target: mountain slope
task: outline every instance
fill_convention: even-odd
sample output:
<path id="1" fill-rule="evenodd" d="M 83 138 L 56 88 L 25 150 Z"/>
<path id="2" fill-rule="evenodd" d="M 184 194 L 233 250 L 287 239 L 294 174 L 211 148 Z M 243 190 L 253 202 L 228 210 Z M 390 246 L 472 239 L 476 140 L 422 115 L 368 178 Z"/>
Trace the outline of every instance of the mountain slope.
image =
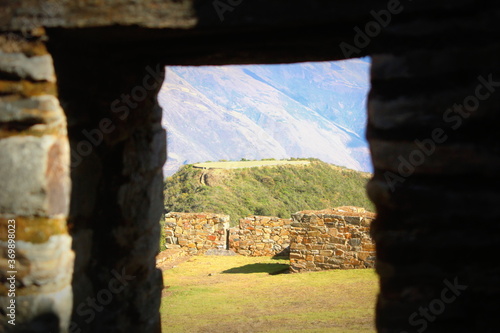
<path id="1" fill-rule="evenodd" d="M 172 174 L 183 164 L 222 159 L 237 160 L 244 158 L 250 159 L 300 157 L 316 157 L 329 162 L 359 170 L 371 170 L 368 147 L 363 134 L 366 117 L 364 107 L 368 86 L 366 77 L 369 62 L 358 59 L 350 62 L 324 63 L 308 63 L 291 65 L 257 66 L 167 67 L 167 76 L 159 95 L 159 101 L 164 110 L 163 122 L 169 133 L 169 158 L 166 169 L 166 174 Z"/>
<path id="2" fill-rule="evenodd" d="M 165 190 L 165 207 L 167 212 L 173 211 L 180 212 L 209 212 L 227 214 L 231 216 L 233 223 L 243 217 L 254 215 L 262 215 L 286 217 L 297 211 L 322 209 L 348 205 L 359 206 L 374 210 L 365 193 L 365 187 L 369 174 L 339 167 L 314 159 L 310 159 L 311 163 L 307 165 L 287 165 L 259 167 L 239 169 L 200 169 L 189 165 L 182 167 L 180 171 L 166 179 Z"/>

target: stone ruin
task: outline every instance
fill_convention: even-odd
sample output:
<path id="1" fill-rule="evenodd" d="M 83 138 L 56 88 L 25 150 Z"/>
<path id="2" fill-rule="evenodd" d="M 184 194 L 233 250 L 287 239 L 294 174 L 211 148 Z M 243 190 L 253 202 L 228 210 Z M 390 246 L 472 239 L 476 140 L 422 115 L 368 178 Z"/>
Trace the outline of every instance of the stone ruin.
<path id="1" fill-rule="evenodd" d="M 230 228 L 229 239 L 229 248 L 241 255 L 250 256 L 288 256 L 290 244 L 290 219 L 284 219 L 276 217 L 260 216 L 254 216 L 240 219 L 238 227 Z"/>
<path id="2" fill-rule="evenodd" d="M 497 332 L 497 312 L 500 296 L 498 277 L 500 263 L 480 253 L 496 253 L 500 236 L 499 138 L 500 102 L 500 2 L 481 0 L 410 1 L 386 0 L 337 1 L 333 0 L 226 1 L 223 13 L 209 1 L 38 0 L 0 1 L 0 227 L 5 230 L 11 218 L 18 222 L 17 249 L 23 256 L 23 267 L 30 267 L 29 275 L 19 276 L 16 298 L 17 326 L 9 325 L 7 313 L 0 310 L 0 331 L 96 333 L 107 332 L 161 332 L 160 306 L 163 283 L 162 274 L 155 266 L 160 234 L 159 220 L 164 210 L 162 196 L 166 143 L 157 96 L 167 65 L 204 65 L 263 64 L 337 60 L 366 56 L 372 56 L 371 89 L 367 102 L 367 132 L 374 174 L 366 189 L 378 212 L 371 229 L 377 244 L 377 269 L 380 285 L 375 322 L 378 332 L 421 331 L 408 320 L 421 308 L 436 304 L 448 282 L 468 286 L 442 314 L 424 322 L 430 332 Z M 77 310 L 104 289 L 118 271 L 136 277 L 90 320 Z M 7 235 L 0 235 L 1 309 L 8 304 Z M 53 265 L 67 269 L 47 269 Z"/>
<path id="3" fill-rule="evenodd" d="M 370 236 L 370 227 L 375 215 L 362 208 L 347 206 L 329 210 L 315 211 L 304 211 L 293 214 L 291 219 L 284 219 L 276 217 L 256 216 L 240 219 L 238 227 L 229 228 L 229 215 L 224 215 L 201 213 L 170 213 L 166 215 L 165 222 L 166 245 L 167 249 L 182 249 L 189 255 L 200 255 L 211 249 L 228 249 L 245 256 L 289 256 L 291 272 L 316 271 L 334 269 L 350 269 L 373 268 L 375 260 L 375 246 Z"/>
<path id="4" fill-rule="evenodd" d="M 361 208 L 351 207 L 340 207 L 332 210 L 312 211 L 302 211 L 292 215 L 291 232 L 290 263 L 291 272 L 313 271 L 335 269 L 348 269 L 373 268 L 375 261 L 375 246 L 370 236 L 370 226 L 376 215 Z"/>
<path id="5" fill-rule="evenodd" d="M 200 255 L 211 249 L 227 249 L 227 234 L 229 227 L 229 215 L 202 213 L 178 213 L 172 212 L 165 215 L 165 225 L 166 249 L 175 249 L 177 248 L 184 249 L 188 255 Z"/>

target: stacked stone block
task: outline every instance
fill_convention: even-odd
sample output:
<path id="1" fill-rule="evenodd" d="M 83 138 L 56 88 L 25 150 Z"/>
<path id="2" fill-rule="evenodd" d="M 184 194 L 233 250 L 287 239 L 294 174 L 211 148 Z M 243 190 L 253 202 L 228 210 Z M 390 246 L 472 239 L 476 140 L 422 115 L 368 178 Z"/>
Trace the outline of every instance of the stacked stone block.
<path id="1" fill-rule="evenodd" d="M 160 219 L 163 213 L 163 179 L 162 168 L 166 159 L 166 133 L 161 124 L 162 112 L 156 97 L 164 76 L 164 67 L 153 60 L 126 56 L 128 52 L 120 52 L 119 56 L 111 56 L 112 48 L 104 58 L 100 47 L 92 47 L 77 37 L 60 44 L 55 42 L 52 34 L 49 47 L 53 56 L 58 80 L 58 96 L 65 107 L 71 151 L 71 174 L 72 186 L 69 225 L 76 257 L 73 278 L 74 309 L 71 332 L 156 332 L 160 325 L 159 310 L 162 286 L 162 273 L 156 266 L 156 258 L 160 234 Z M 82 315 L 87 309 L 89 299 L 96 299 L 102 290 L 106 290 L 110 282 L 115 280 L 117 275 L 130 277 L 112 298 L 99 303 L 94 316 Z"/>
<path id="2" fill-rule="evenodd" d="M 292 215 L 291 231 L 290 266 L 292 272 L 316 271 L 334 269 L 354 269 L 374 267 L 375 257 L 375 246 L 369 234 L 371 223 L 375 217 L 373 213 L 366 212 L 362 209 L 354 207 L 340 207 L 332 210 L 314 211 L 302 211 Z"/>
<path id="3" fill-rule="evenodd" d="M 36 29 L 23 33 L 4 33 L 0 35 L 0 307 L 0 332 L 67 332 L 73 307 L 71 285 L 74 257 L 71 247 L 72 240 L 68 234 L 67 221 L 71 183 L 69 175 L 69 147 L 66 126 L 66 118 L 56 95 L 56 79 L 51 56 L 48 52 L 43 41 L 46 37 L 43 29 Z M 6 310 L 13 300 L 16 310 Z"/>
<path id="4" fill-rule="evenodd" d="M 199 255 L 203 254 L 210 249 L 227 249 L 227 232 L 229 228 L 229 215 L 205 213 L 181 213 L 171 212 L 166 215 L 165 220 L 166 249 L 180 248 L 184 249 L 189 255 Z"/>
<path id="5" fill-rule="evenodd" d="M 239 227 L 230 229 L 229 244 L 229 248 L 239 254 L 247 256 L 272 256 L 276 255 L 285 256 L 289 255 L 290 237 L 290 227 L 291 219 L 284 219 L 276 217 L 256 216 L 241 219 L 239 223 Z"/>

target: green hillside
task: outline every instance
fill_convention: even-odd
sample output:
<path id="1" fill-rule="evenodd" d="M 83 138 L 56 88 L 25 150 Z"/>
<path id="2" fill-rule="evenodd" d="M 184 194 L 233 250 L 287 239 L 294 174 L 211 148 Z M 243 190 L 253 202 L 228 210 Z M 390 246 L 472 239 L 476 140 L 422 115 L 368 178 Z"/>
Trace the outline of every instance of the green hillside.
<path id="1" fill-rule="evenodd" d="M 308 159 L 312 162 L 307 165 L 285 165 L 245 168 L 239 169 L 208 169 L 196 168 L 192 165 L 186 165 L 174 175 L 166 179 L 165 188 L 165 206 L 166 212 L 207 212 L 229 214 L 233 223 L 237 222 L 240 218 L 253 215 L 277 216 L 289 218 L 292 213 L 302 210 L 316 210 L 346 205 L 359 206 L 373 211 L 373 206 L 365 194 L 365 186 L 369 178 L 369 174 L 355 171 L 328 164 L 315 159 Z"/>

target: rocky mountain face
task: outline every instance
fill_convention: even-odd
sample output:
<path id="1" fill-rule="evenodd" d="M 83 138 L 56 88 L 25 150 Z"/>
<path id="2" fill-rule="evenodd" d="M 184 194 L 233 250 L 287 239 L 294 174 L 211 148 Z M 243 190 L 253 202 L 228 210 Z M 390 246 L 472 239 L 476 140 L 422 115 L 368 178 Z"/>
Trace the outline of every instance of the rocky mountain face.
<path id="1" fill-rule="evenodd" d="M 183 164 L 224 159 L 228 160 L 299 157 L 315 157 L 327 162 L 363 171 L 371 171 L 368 146 L 364 138 L 364 130 L 366 119 L 365 105 L 369 86 L 368 73 L 370 64 L 368 58 L 336 62 L 304 63 L 289 65 L 260 65 L 189 67 L 168 67 L 165 81 L 158 98 L 163 108 L 163 123 L 168 131 L 168 161 L 165 168 L 165 175 L 171 175 Z"/>

